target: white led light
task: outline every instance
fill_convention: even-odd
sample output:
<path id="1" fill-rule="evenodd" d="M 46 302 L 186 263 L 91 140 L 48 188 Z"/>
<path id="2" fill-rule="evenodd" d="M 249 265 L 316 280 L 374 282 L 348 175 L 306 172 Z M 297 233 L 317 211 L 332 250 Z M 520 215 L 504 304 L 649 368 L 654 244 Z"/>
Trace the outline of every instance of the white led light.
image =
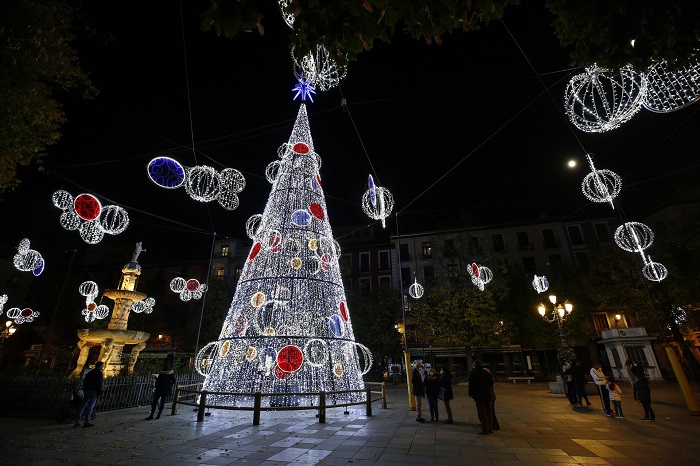
<path id="1" fill-rule="evenodd" d="M 422 297 L 424 293 L 424 289 L 423 286 L 418 283 L 416 278 L 414 282 L 414 284 L 410 285 L 409 289 L 409 293 L 414 299 L 418 299 Z"/>
<path id="2" fill-rule="evenodd" d="M 642 271 L 644 277 L 651 281 L 659 282 L 663 280 L 667 277 L 668 273 L 666 267 L 661 264 L 657 262 L 653 262 L 649 256 L 645 264 Z"/>
<path id="3" fill-rule="evenodd" d="M 310 52 L 300 60 L 297 59 L 292 48 L 291 54 L 294 66 L 294 74 L 308 82 L 315 88 L 326 91 L 338 85 L 340 81 L 345 77 L 348 69 L 344 66 L 338 66 L 336 61 L 331 57 L 325 46 L 318 44 L 315 51 Z"/>
<path id="4" fill-rule="evenodd" d="M 652 245 L 654 237 L 651 228 L 644 224 L 637 222 L 626 222 L 617 228 L 614 234 L 614 238 L 618 246 L 622 249 L 629 252 L 640 252 Z"/>
<path id="5" fill-rule="evenodd" d="M 98 244 L 103 238 L 105 233 L 112 235 L 120 234 L 128 227 L 129 221 L 128 213 L 124 208 L 114 205 L 102 206 L 95 196 L 83 193 L 74 198 L 71 194 L 64 190 L 60 190 L 53 193 L 52 197 L 53 205 L 63 210 L 59 220 L 62 227 L 68 231 L 78 230 L 83 241 L 89 244 Z"/>
<path id="6" fill-rule="evenodd" d="M 604 169 L 600 170 L 595 169 L 590 153 L 586 155 L 591 171 L 584 179 L 582 185 L 582 190 L 585 196 L 591 201 L 601 203 L 608 202 L 614 210 L 613 199 L 618 195 L 621 189 L 621 178 L 615 173 L 609 170 Z"/>
<path id="7" fill-rule="evenodd" d="M 539 276 L 535 275 L 532 284 L 533 284 L 533 288 L 539 293 L 537 294 L 544 292 L 548 290 L 549 284 L 546 278 L 546 276 Z"/>
<path id="8" fill-rule="evenodd" d="M 659 113 L 667 113 L 680 109 L 697 101 L 700 97 L 700 63 L 697 51 L 690 56 L 685 64 L 675 71 L 668 71 L 668 62 L 664 61 L 654 63 L 645 74 L 647 82 L 647 91 L 645 95 L 643 104 L 646 109 Z"/>
<path id="9" fill-rule="evenodd" d="M 217 198 L 220 188 L 221 181 L 219 173 L 213 168 L 208 166 L 203 165 L 186 169 L 185 187 L 186 191 L 192 199 L 202 202 L 209 202 Z"/>
<path id="10" fill-rule="evenodd" d="M 372 185 L 364 194 L 362 198 L 362 207 L 365 214 L 369 217 L 375 220 L 381 220 L 383 228 L 385 226 L 385 220 L 392 212 L 394 204 L 394 200 L 392 194 L 384 188 Z"/>
<path id="11" fill-rule="evenodd" d="M 44 261 L 42 255 L 38 252 L 30 248 L 30 241 L 25 238 L 20 241 L 17 249 L 18 253 L 13 258 L 13 263 L 16 268 L 21 271 L 38 271 L 35 275 L 40 274 L 44 266 Z"/>

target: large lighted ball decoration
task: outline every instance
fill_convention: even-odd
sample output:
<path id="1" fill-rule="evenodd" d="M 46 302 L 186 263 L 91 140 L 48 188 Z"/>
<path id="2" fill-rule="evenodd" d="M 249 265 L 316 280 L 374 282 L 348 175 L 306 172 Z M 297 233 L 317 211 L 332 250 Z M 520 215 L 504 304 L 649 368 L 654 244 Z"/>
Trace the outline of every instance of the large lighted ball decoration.
<path id="1" fill-rule="evenodd" d="M 26 237 L 20 241 L 17 249 L 18 253 L 13 256 L 13 263 L 16 268 L 21 271 L 29 271 L 34 272 L 35 276 L 40 274 L 43 270 L 44 266 L 44 261 L 42 255 L 38 252 L 30 248 L 30 242 Z"/>
<path id="2" fill-rule="evenodd" d="M 266 178 L 271 184 L 274 183 L 277 178 L 280 166 L 280 161 L 272 161 L 266 168 L 265 173 Z"/>
<path id="3" fill-rule="evenodd" d="M 52 201 L 54 206 L 62 210 L 66 210 L 70 208 L 73 204 L 74 200 L 73 196 L 65 190 L 59 190 L 54 192 L 52 196 Z"/>
<path id="4" fill-rule="evenodd" d="M 362 201 L 362 207 L 365 214 L 372 219 L 381 221 L 384 228 L 385 226 L 385 220 L 392 212 L 394 205 L 394 200 L 392 194 L 384 188 L 372 185 L 374 189 L 369 189 L 363 194 Z M 372 200 L 374 197 L 374 203 Z"/>
<path id="5" fill-rule="evenodd" d="M 641 75 L 635 72 L 629 67 L 621 68 L 614 72 L 594 65 L 589 67 L 582 73 L 571 79 L 567 86 L 565 93 L 565 105 L 567 114 L 571 122 L 579 129 L 586 132 L 603 132 L 613 130 L 628 120 L 640 110 L 646 90 L 646 79 Z"/>
<path id="6" fill-rule="evenodd" d="M 642 273 L 645 278 L 652 281 L 660 282 L 666 278 L 668 274 L 667 268 L 660 263 L 651 261 L 649 256 L 648 259 L 642 270 Z"/>
<path id="7" fill-rule="evenodd" d="M 100 225 L 105 232 L 109 234 L 116 235 L 122 233 L 128 227 L 129 221 L 128 213 L 121 207 L 114 205 L 110 205 L 103 208 L 102 213 L 102 217 L 100 221 Z"/>
<path id="8" fill-rule="evenodd" d="M 415 279 L 414 284 L 410 285 L 409 290 L 409 295 L 415 299 L 418 299 L 422 297 L 424 293 L 424 289 L 422 285 L 420 285 Z"/>
<path id="9" fill-rule="evenodd" d="M 153 310 L 155 303 L 155 298 L 148 298 L 142 301 L 133 302 L 131 306 L 131 311 L 138 313 L 150 314 Z"/>
<path id="10" fill-rule="evenodd" d="M 254 239 L 257 237 L 261 230 L 262 224 L 262 214 L 255 214 L 250 217 L 246 222 L 246 232 L 249 238 Z"/>
<path id="11" fill-rule="evenodd" d="M 201 349 L 196 355 L 194 363 L 194 367 L 200 375 L 207 376 L 211 369 L 212 363 L 216 357 L 217 353 L 219 353 L 219 342 L 210 342 Z"/>
<path id="12" fill-rule="evenodd" d="M 304 361 L 303 352 L 297 346 L 289 345 L 282 348 L 277 355 L 277 365 L 283 372 L 292 373 L 300 369 Z"/>
<path id="13" fill-rule="evenodd" d="M 639 252 L 644 250 L 650 246 L 653 242 L 654 236 L 651 228 L 644 224 L 637 222 L 626 222 L 617 228 L 614 234 L 614 238 L 617 245 L 622 249 L 629 252 Z"/>
<path id="14" fill-rule="evenodd" d="M 593 202 L 600 203 L 611 202 L 619 193 L 621 189 L 621 177 L 610 170 L 602 169 L 600 170 L 595 170 L 587 175 L 582 182 L 582 191 L 586 198 Z"/>
<path id="15" fill-rule="evenodd" d="M 152 182 L 163 188 L 172 189 L 178 188 L 184 184 L 186 175 L 184 167 L 177 161 L 168 157 L 158 157 L 151 160 L 147 166 L 147 170 L 149 178 Z"/>
<path id="16" fill-rule="evenodd" d="M 363 362 L 363 366 L 361 369 L 361 375 L 365 375 L 371 370 L 373 361 L 372 355 L 370 350 L 365 345 L 355 342 L 351 343 L 348 343 L 346 347 L 347 353 L 351 353 L 347 356 L 352 357 L 353 352 L 357 351 L 357 353 L 361 358 Z"/>
<path id="17" fill-rule="evenodd" d="M 91 221 L 97 219 L 101 213 L 102 207 L 98 199 L 92 195 L 84 193 L 78 195 L 74 200 L 73 207 L 77 215 L 84 220 Z"/>
<path id="18" fill-rule="evenodd" d="M 20 309 L 15 307 L 7 310 L 6 314 L 7 318 L 11 319 L 17 324 L 21 324 L 26 322 L 31 323 L 34 319 L 39 317 L 40 313 L 29 308 Z"/>
<path id="19" fill-rule="evenodd" d="M 97 222 L 86 222 L 81 224 L 78 230 L 81 238 L 83 239 L 83 241 L 89 244 L 97 244 L 103 239 L 105 231 L 101 227 L 101 225 Z"/>
<path id="20" fill-rule="evenodd" d="M 305 344 L 303 351 L 306 361 L 310 365 L 316 367 L 323 367 L 328 361 L 329 355 L 327 343 L 320 339 L 311 339 Z"/>
<path id="21" fill-rule="evenodd" d="M 220 188 L 221 181 L 219 173 L 213 168 L 208 166 L 203 165 L 190 168 L 186 170 L 185 189 L 192 199 L 202 202 L 209 202 L 217 198 Z"/>
<path id="22" fill-rule="evenodd" d="M 663 113 L 673 112 L 689 105 L 700 99 L 700 62 L 697 50 L 681 67 L 674 71 L 670 71 L 667 61 L 658 62 L 650 66 L 645 75 L 647 86 L 643 102 L 644 107 L 652 112 Z"/>
<path id="23" fill-rule="evenodd" d="M 532 283 L 533 287 L 537 292 L 537 293 L 541 293 L 547 291 L 549 286 L 548 280 L 547 280 L 546 276 L 539 276 L 535 275 Z"/>
<path id="24" fill-rule="evenodd" d="M 97 285 L 94 281 L 86 281 L 80 284 L 78 291 L 81 295 L 87 297 L 96 297 L 99 293 L 99 289 Z"/>
<path id="25" fill-rule="evenodd" d="M 73 198 L 71 194 L 63 190 L 53 192 L 52 201 L 55 206 L 63 210 L 59 220 L 62 227 L 70 231 L 78 230 L 81 237 L 87 244 L 97 244 L 103 239 L 105 233 L 115 235 L 122 233 L 128 227 L 129 221 L 128 213 L 121 207 L 114 205 L 102 206 L 95 196 L 83 193 Z"/>

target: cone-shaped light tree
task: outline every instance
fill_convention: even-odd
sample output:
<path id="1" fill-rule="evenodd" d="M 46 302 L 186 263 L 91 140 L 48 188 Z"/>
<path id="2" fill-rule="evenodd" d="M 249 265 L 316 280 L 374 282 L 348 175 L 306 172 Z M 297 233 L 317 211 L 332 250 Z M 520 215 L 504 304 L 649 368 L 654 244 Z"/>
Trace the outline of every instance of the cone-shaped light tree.
<path id="1" fill-rule="evenodd" d="M 312 393 L 365 389 L 362 376 L 371 366 L 370 351 L 355 340 L 338 263 L 340 249 L 332 235 L 319 173 L 321 160 L 314 150 L 305 105 L 302 104 L 288 143 L 283 144 L 278 151 L 279 159 L 267 166 L 266 174 L 273 187 L 264 212 L 250 218 L 246 226 L 253 243 L 218 340 L 209 343 L 197 354 L 196 367 L 206 378 L 202 390 L 233 393 L 225 395 L 210 394 L 207 399 L 211 404 L 242 406 L 252 405 L 251 392 L 282 394 L 263 398 L 263 405 L 284 406 L 317 404 L 318 395 L 292 395 L 299 392 Z M 364 401 L 364 392 L 329 395 L 329 404 Z"/>

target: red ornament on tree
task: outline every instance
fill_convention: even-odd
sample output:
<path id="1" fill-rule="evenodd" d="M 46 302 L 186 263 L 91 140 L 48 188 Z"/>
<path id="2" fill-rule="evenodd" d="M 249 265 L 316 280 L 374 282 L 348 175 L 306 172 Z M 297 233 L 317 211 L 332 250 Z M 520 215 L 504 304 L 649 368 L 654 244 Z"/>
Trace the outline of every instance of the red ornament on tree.
<path id="1" fill-rule="evenodd" d="M 301 366 L 303 362 L 303 353 L 297 346 L 289 345 L 282 348 L 277 355 L 277 365 L 283 371 L 291 373 L 297 371 Z"/>
<path id="2" fill-rule="evenodd" d="M 323 209 L 320 204 L 316 203 L 311 203 L 309 207 L 310 212 L 318 219 L 322 220 L 326 217 L 325 216 Z"/>
<path id="3" fill-rule="evenodd" d="M 309 153 L 310 149 L 308 145 L 307 144 L 302 142 L 297 142 L 299 143 L 294 144 L 293 149 L 294 152 L 300 154 L 305 154 Z"/>

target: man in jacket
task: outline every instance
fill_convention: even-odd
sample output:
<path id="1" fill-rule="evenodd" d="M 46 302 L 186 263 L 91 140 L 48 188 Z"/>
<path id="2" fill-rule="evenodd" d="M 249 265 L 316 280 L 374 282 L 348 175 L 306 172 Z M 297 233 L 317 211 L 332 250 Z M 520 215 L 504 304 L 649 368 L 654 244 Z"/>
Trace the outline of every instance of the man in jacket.
<path id="1" fill-rule="evenodd" d="M 602 369 L 602 365 L 599 363 L 595 363 L 590 371 L 590 376 L 596 385 L 601 401 L 605 416 L 614 416 L 610 406 L 609 393 L 607 386 L 608 381 Z"/>
<path id="2" fill-rule="evenodd" d="M 493 433 L 493 406 L 491 396 L 493 385 L 493 379 L 489 372 L 485 371 L 479 361 L 475 361 L 472 370 L 469 375 L 468 386 L 468 395 L 475 400 L 478 416 L 481 422 L 482 431 L 476 434 L 488 435 Z"/>
<path id="3" fill-rule="evenodd" d="M 421 416 L 422 406 L 422 398 L 425 397 L 425 389 L 422 376 L 423 366 L 421 363 L 418 363 L 413 370 L 412 375 L 412 391 L 415 398 L 416 406 L 416 420 L 422 423 L 426 420 Z"/>
<path id="4" fill-rule="evenodd" d="M 102 392 L 103 375 L 102 371 L 103 365 L 103 361 L 99 361 L 95 364 L 95 368 L 88 372 L 83 381 L 84 400 L 78 412 L 74 427 L 79 427 L 84 412 L 87 410 L 83 427 L 91 427 L 95 425 L 90 422 L 97 398 Z"/>

